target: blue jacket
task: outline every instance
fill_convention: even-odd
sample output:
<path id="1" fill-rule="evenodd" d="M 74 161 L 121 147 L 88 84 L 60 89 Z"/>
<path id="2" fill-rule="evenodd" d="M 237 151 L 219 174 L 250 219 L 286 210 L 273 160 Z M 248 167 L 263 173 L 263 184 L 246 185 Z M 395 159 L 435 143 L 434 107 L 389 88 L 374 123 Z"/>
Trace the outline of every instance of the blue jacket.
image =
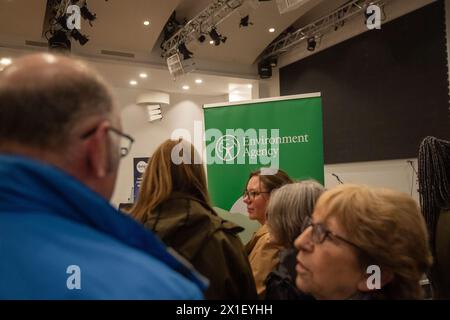
<path id="1" fill-rule="evenodd" d="M 107 201 L 64 172 L 51 166 L 20 157 L 0 155 L 0 299 L 201 299 L 206 284 L 197 273 L 168 252 L 165 246 L 153 235 L 132 219 L 114 209 Z"/>

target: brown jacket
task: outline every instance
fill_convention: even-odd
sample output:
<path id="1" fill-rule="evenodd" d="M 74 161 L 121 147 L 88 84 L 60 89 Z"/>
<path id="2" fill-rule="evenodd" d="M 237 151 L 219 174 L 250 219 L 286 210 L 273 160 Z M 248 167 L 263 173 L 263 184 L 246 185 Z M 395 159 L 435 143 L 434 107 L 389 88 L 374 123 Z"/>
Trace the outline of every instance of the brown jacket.
<path id="1" fill-rule="evenodd" d="M 282 247 L 270 241 L 270 235 L 266 225 L 262 225 L 253 236 L 251 240 L 247 243 L 246 248 L 256 285 L 257 293 L 260 299 L 264 299 L 266 288 L 264 283 L 269 273 L 278 265 L 279 259 L 279 252 Z"/>
<path id="2" fill-rule="evenodd" d="M 210 281 L 210 285 L 205 294 L 206 299 L 257 299 L 256 289 L 248 259 L 243 246 L 237 234 L 242 228 L 218 217 L 216 213 L 210 210 L 208 206 L 187 195 L 176 193 L 156 209 L 145 222 L 146 227 L 154 231 L 167 246 L 171 247 L 192 263 L 195 268 Z"/>

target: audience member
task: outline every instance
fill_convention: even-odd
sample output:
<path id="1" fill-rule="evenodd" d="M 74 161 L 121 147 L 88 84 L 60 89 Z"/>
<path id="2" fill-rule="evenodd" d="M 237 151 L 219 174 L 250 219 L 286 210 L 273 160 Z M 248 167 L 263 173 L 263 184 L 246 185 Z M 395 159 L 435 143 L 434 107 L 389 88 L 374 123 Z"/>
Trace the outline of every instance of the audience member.
<path id="1" fill-rule="evenodd" d="M 210 285 L 205 294 L 206 299 L 256 299 L 256 289 L 248 259 L 238 235 L 242 228 L 220 218 L 212 208 L 210 202 L 203 165 L 194 161 L 200 157 L 192 145 L 185 141 L 167 140 L 154 152 L 144 176 L 137 202 L 132 210 L 132 215 L 149 229 L 156 233 L 166 244 L 174 249 L 194 265 L 196 269 L 210 280 Z"/>
<path id="2" fill-rule="evenodd" d="M 201 290 L 205 286 L 195 273 L 169 253 L 160 241 L 130 218 L 118 212 L 108 203 L 114 188 L 120 158 L 129 150 L 120 150 L 120 138 L 132 143 L 132 138 L 122 132 L 116 104 L 103 80 L 85 64 L 68 58 L 47 54 L 35 54 L 20 58 L 0 73 L 0 240 L 1 248 L 0 271 L 0 299 L 197 299 L 202 297 Z"/>
<path id="3" fill-rule="evenodd" d="M 428 237 L 425 223 L 417 204 L 409 195 L 385 189 L 373 189 L 368 187 L 355 185 L 341 185 L 323 194 L 319 199 L 314 211 L 312 219 L 305 230 L 295 241 L 295 245 L 299 252 L 297 258 L 297 272 L 296 285 L 302 291 L 312 295 L 317 299 L 419 299 L 424 296 L 419 282 L 432 263 L 432 259 L 428 244 Z"/>

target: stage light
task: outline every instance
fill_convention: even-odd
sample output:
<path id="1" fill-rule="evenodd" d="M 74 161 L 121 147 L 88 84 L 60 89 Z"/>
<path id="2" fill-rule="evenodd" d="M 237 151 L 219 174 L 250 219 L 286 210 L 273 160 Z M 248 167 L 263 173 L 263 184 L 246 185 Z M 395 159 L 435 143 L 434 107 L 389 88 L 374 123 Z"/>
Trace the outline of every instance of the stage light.
<path id="1" fill-rule="evenodd" d="M 249 15 L 244 16 L 246 17 L 241 18 L 240 22 L 239 27 L 248 27 L 249 25 L 253 25 L 253 23 L 249 21 Z"/>
<path id="2" fill-rule="evenodd" d="M 215 46 L 219 46 L 221 42 L 224 43 L 225 43 L 227 39 L 228 38 L 221 35 L 217 32 L 216 28 L 212 28 L 209 34 L 211 38 L 214 43 Z"/>
<path id="3" fill-rule="evenodd" d="M 203 35 L 201 35 L 198 37 L 198 41 L 201 43 L 203 43 L 206 39 L 205 35 L 201 34 Z"/>
<path id="4" fill-rule="evenodd" d="M 94 21 L 96 18 L 96 14 L 93 14 L 87 7 L 87 3 L 85 3 L 80 9 L 81 16 L 86 20 L 88 20 L 90 22 Z"/>
<path id="5" fill-rule="evenodd" d="M 272 68 L 269 60 L 267 58 L 266 60 L 260 61 L 258 64 L 258 73 L 261 79 L 268 79 L 272 77 Z"/>
<path id="6" fill-rule="evenodd" d="M 54 33 L 48 40 L 48 45 L 50 50 L 55 51 L 65 52 L 71 50 L 71 43 L 67 36 L 66 32 L 59 30 Z"/>
<path id="7" fill-rule="evenodd" d="M 84 35 L 80 33 L 77 29 L 73 29 L 71 32 L 71 36 L 76 40 L 83 46 L 90 40 Z"/>
<path id="8" fill-rule="evenodd" d="M 183 55 L 183 59 L 186 60 L 192 58 L 193 53 L 187 49 L 186 45 L 184 43 L 180 43 L 178 47 L 178 51 Z"/>
<path id="9" fill-rule="evenodd" d="M 316 48 L 317 43 L 315 39 L 315 37 L 311 37 L 307 39 L 307 50 L 310 51 L 314 51 Z"/>

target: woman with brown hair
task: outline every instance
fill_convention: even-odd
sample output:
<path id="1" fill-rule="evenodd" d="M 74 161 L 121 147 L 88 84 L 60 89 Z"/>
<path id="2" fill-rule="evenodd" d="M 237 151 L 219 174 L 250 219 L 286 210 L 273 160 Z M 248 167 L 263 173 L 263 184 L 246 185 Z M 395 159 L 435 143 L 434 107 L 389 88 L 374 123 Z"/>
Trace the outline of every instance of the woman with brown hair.
<path id="1" fill-rule="evenodd" d="M 211 207 L 203 165 L 198 163 L 199 155 L 190 143 L 182 140 L 167 140 L 154 152 L 144 176 L 138 199 L 131 213 L 134 218 L 158 235 L 165 244 L 173 248 L 191 263 L 202 274 L 209 279 L 210 285 L 204 296 L 208 299 L 256 299 L 255 286 L 250 266 L 243 246 L 237 235 L 243 229 L 220 218 Z"/>
<path id="2" fill-rule="evenodd" d="M 278 264 L 278 259 L 279 251 L 282 247 L 272 241 L 266 224 L 266 210 L 270 197 L 272 191 L 284 185 L 292 182 L 291 178 L 283 171 L 279 170 L 274 174 L 265 174 L 263 169 L 251 173 L 248 180 L 244 194 L 244 201 L 247 206 L 248 215 L 251 220 L 256 220 L 262 225 L 255 233 L 250 241 L 246 244 L 246 249 L 252 269 L 258 295 L 260 298 L 264 298 L 266 288 L 264 283 L 268 275 Z"/>
<path id="3" fill-rule="evenodd" d="M 409 195 L 386 189 L 377 189 L 356 185 L 341 185 L 326 192 L 320 197 L 315 207 L 312 218 L 305 230 L 295 241 L 295 245 L 299 252 L 297 256 L 297 273 L 296 284 L 300 290 L 319 299 L 419 299 L 424 296 L 419 282 L 433 261 L 428 245 L 428 236 L 425 223 L 417 204 Z"/>

